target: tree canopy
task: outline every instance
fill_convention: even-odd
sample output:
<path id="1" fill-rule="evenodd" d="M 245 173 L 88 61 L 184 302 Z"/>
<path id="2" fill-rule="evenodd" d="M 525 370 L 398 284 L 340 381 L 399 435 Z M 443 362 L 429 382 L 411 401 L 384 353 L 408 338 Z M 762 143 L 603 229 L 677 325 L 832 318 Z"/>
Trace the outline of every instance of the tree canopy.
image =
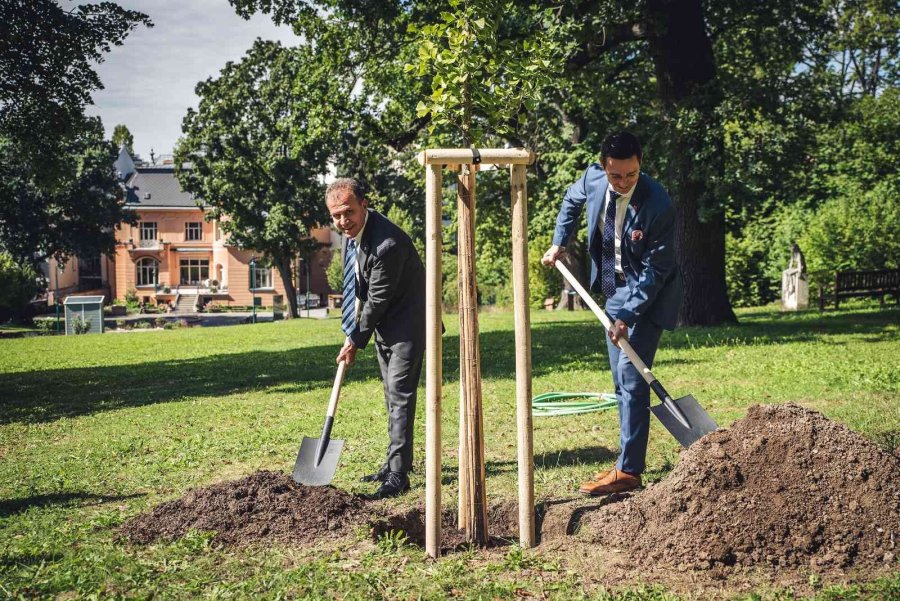
<path id="1" fill-rule="evenodd" d="M 91 102 L 91 94 L 102 86 L 94 66 L 112 46 L 122 44 L 129 32 L 139 25 L 153 26 L 147 16 L 111 3 L 83 4 L 66 11 L 52 0 L 13 0 L 0 4 L 0 247 L 21 262 L 37 262 L 51 255 L 61 259 L 73 254 L 94 255 L 99 252 L 111 252 L 114 245 L 113 230 L 119 223 L 133 219 L 123 207 L 113 166 L 116 154 L 113 145 L 104 139 L 99 119 L 86 117 L 83 106 Z"/>
<path id="2" fill-rule="evenodd" d="M 133 156 L 134 154 L 133 148 L 134 138 L 128 127 L 124 124 L 117 124 L 114 129 L 111 139 L 112 143 L 118 148 L 120 148 L 124 145 L 129 154 Z"/>
<path id="3" fill-rule="evenodd" d="M 807 228 L 808 219 L 830 196 L 818 182 L 822 172 L 809 166 L 829 160 L 833 142 L 818 134 L 852 119 L 863 97 L 876 97 L 897 86 L 898 7 L 885 0 L 815 0 L 705 3 L 700 0 L 643 0 L 627 4 L 613 0 L 506 1 L 478 0 L 351 2 L 344 0 L 230 0 L 239 14 L 268 13 L 276 22 L 292 24 L 308 48 L 323 56 L 342 55 L 360 90 L 358 113 L 338 134 L 350 140 L 336 157 L 341 167 L 366 177 L 367 156 L 388 148 L 399 153 L 392 165 L 394 180 L 379 173 L 378 194 L 404 204 L 415 223 L 420 212 L 422 193 L 409 191 L 422 172 L 404 161 L 416 148 L 467 143 L 528 145 L 541 155 L 529 183 L 532 241 L 549 231 L 563 191 L 596 156 L 601 138 L 612 129 L 629 128 L 645 141 L 644 170 L 661 180 L 673 196 L 678 210 L 678 255 L 687 285 L 681 320 L 687 324 L 712 324 L 735 319 L 730 305 L 748 300 L 741 288 L 726 284 L 743 278 L 765 283 L 754 303 L 772 300 L 772 265 L 787 261 L 789 245 Z M 479 267 L 491 271 L 479 281 L 504 283 L 508 210 L 489 184 L 479 189 Z M 765 261 L 739 250 L 744 243 L 759 243 L 764 232 L 768 241 Z M 784 207 L 795 207 L 802 212 L 788 215 Z M 896 166 L 884 175 L 897 180 Z M 786 243 L 771 244 L 780 235 Z"/>
<path id="4" fill-rule="evenodd" d="M 207 218 L 217 219 L 232 244 L 258 252 L 278 270 L 283 282 L 292 316 L 296 316 L 296 293 L 293 281 L 293 257 L 310 253 L 309 230 L 329 220 L 324 201 L 324 178 L 344 120 L 349 119 L 353 81 L 333 75 L 332 63 L 317 60 L 317 56 L 304 48 L 287 49 L 275 42 L 258 40 L 240 62 L 228 62 L 219 75 L 197 85 L 200 102 L 197 110 L 189 109 L 182 126 L 184 134 L 175 151 L 176 164 L 189 167 L 176 172 L 182 187 L 211 208 Z"/>

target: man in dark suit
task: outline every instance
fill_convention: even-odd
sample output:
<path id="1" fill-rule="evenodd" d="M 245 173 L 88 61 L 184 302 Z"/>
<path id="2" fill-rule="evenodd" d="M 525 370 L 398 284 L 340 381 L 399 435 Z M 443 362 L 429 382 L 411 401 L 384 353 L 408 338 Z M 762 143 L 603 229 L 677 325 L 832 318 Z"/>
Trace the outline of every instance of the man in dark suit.
<path id="1" fill-rule="evenodd" d="M 642 152 L 638 139 L 628 132 L 618 132 L 608 136 L 601 144 L 600 162 L 590 165 L 584 175 L 567 190 L 558 216 L 552 245 L 541 260 L 549 266 L 563 255 L 583 209 L 587 212 L 588 245 L 591 262 L 590 289 L 606 296 L 606 311 L 615 321 L 607 336 L 608 355 L 618 402 L 620 429 L 620 455 L 612 470 L 597 473 L 579 489 L 590 496 L 630 490 L 640 487 L 646 459 L 650 420 L 650 389 L 644 379 L 617 344 L 620 338 L 627 339 L 646 364 L 651 368 L 663 329 L 674 329 L 682 296 L 682 283 L 674 249 L 675 229 L 675 208 L 668 194 L 660 184 L 640 171 Z"/>
<path id="2" fill-rule="evenodd" d="M 412 468 L 413 448 L 413 432 L 416 404 L 416 394 L 423 361 L 425 344 L 425 274 L 423 264 L 409 236 L 384 216 L 369 208 L 359 181 L 342 177 L 331 184 L 326 191 L 326 203 L 334 224 L 344 235 L 344 297 L 342 309 L 342 326 L 347 338 L 336 360 L 352 364 L 359 349 L 365 348 L 373 335 L 384 386 L 390 438 L 386 461 L 376 473 L 363 477 L 363 481 L 382 483 L 374 496 L 381 498 L 396 496 L 409 489 L 408 473 Z"/>

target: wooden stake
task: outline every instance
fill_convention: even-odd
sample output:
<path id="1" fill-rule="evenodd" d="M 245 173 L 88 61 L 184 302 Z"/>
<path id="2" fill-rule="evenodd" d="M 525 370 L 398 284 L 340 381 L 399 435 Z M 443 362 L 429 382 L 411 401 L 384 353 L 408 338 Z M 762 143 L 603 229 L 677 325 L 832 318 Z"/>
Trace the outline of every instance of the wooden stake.
<path id="1" fill-rule="evenodd" d="M 535 159 L 535 154 L 529 150 L 522 148 L 510 148 L 492 149 L 478 148 L 478 153 L 482 164 L 532 164 Z M 420 164 L 424 165 L 429 164 L 474 164 L 474 155 L 472 148 L 458 148 L 454 149 L 430 149 L 420 152 L 417 158 Z"/>
<path id="2" fill-rule="evenodd" d="M 441 165 L 429 165 L 426 170 L 426 380 L 426 552 L 433 558 L 438 558 L 440 551 L 441 508 L 441 406 L 442 384 L 442 341 L 441 337 L 442 287 L 441 253 L 442 173 Z"/>
<path id="3" fill-rule="evenodd" d="M 535 545 L 533 432 L 531 401 L 532 395 L 531 335 L 529 299 L 527 234 L 528 230 L 526 173 L 524 165 L 512 165 L 510 169 L 512 222 L 512 245 L 516 362 L 516 393 L 518 445 L 519 529 L 521 546 L 527 548 Z"/>
<path id="4" fill-rule="evenodd" d="M 460 335 L 460 358 L 466 364 L 460 383 L 464 388 L 466 412 L 466 446 L 464 450 L 467 486 L 471 495 L 464 528 L 467 540 L 482 546 L 488 542 L 483 436 L 481 381 L 478 318 L 477 311 L 477 285 L 475 271 L 474 225 L 475 221 L 475 171 L 465 165 L 458 178 L 458 233 L 457 231 Z"/>
<path id="5" fill-rule="evenodd" d="M 459 394 L 459 431 L 458 462 L 458 515 L 457 526 L 460 530 L 464 530 L 468 522 L 469 508 L 472 504 L 469 483 L 469 472 L 467 462 L 468 431 L 467 420 L 467 411 L 464 382 L 465 378 L 465 362 L 461 355 L 460 359 Z"/>

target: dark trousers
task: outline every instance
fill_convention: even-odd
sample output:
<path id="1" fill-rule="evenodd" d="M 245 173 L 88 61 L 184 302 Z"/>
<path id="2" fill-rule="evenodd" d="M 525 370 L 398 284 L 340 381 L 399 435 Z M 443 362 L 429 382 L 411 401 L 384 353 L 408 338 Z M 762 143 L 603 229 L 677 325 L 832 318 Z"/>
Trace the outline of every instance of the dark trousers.
<path id="1" fill-rule="evenodd" d="M 606 336 L 609 358 L 618 405 L 620 426 L 620 455 L 616 465 L 619 470 L 633 474 L 641 474 L 645 469 L 650 422 L 650 388 L 642 376 L 626 355 Z M 633 327 L 629 329 L 629 342 L 638 355 L 651 370 L 663 329 L 645 318 L 639 318 Z M 619 286 L 615 295 L 606 301 L 606 311 L 614 320 L 617 312 L 629 297 L 630 291 L 627 286 Z"/>
<path id="2" fill-rule="evenodd" d="M 384 385 L 385 400 L 388 417 L 388 431 L 390 439 L 387 454 L 386 463 L 391 471 L 407 473 L 411 470 L 413 457 L 413 441 L 417 391 L 423 362 L 424 350 L 411 342 L 402 342 L 389 346 L 376 341 L 377 354 Z"/>

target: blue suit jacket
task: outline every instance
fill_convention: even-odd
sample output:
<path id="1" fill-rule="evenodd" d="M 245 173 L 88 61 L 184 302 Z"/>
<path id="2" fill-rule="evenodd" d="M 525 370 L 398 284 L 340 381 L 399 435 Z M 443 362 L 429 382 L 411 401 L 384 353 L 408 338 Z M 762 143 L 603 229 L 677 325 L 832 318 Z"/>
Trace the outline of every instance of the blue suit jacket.
<path id="1" fill-rule="evenodd" d="M 640 319 L 647 318 L 660 327 L 671 330 L 675 327 L 682 297 L 682 283 L 674 246 L 675 232 L 675 208 L 668 194 L 660 184 L 641 172 L 625 216 L 621 244 L 622 265 L 630 295 L 620 311 L 612 318 L 621 320 L 631 327 Z M 554 245 L 565 246 L 570 239 L 583 209 L 587 211 L 588 246 L 591 262 L 590 289 L 600 293 L 600 269 L 602 253 L 602 234 L 598 228 L 608 185 L 605 172 L 598 163 L 592 163 L 582 177 L 567 190 L 557 220 L 553 240 Z"/>

